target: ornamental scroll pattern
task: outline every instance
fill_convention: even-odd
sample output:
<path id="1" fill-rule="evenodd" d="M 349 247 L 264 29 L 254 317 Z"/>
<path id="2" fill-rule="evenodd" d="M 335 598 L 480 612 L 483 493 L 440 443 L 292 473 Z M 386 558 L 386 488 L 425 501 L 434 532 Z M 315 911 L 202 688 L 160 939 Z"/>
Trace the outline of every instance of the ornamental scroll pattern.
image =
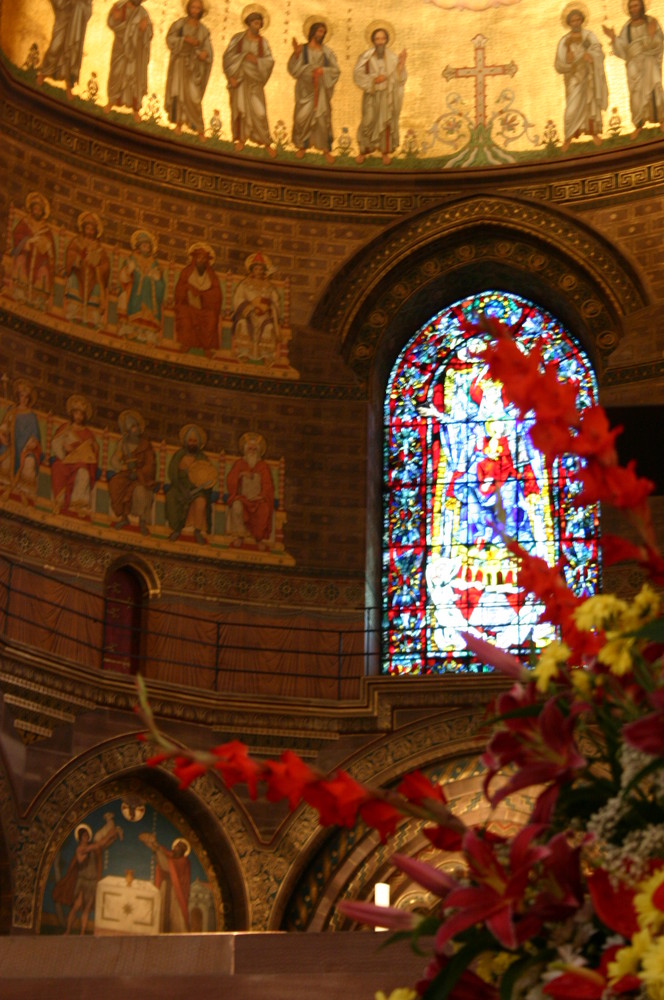
<path id="1" fill-rule="evenodd" d="M 365 378 L 383 331 L 408 311 L 409 303 L 435 280 L 439 297 L 441 280 L 471 264 L 496 262 L 527 279 L 532 275 L 555 296 L 562 293 L 592 337 L 598 354 L 605 357 L 618 345 L 615 330 L 621 318 L 642 309 L 648 302 L 646 289 L 632 269 L 605 240 L 583 224 L 538 205 L 499 198 L 476 197 L 448 205 L 396 227 L 389 236 L 376 241 L 351 260 L 326 291 L 312 321 L 323 328 L 338 329 L 349 364 L 360 376 Z"/>

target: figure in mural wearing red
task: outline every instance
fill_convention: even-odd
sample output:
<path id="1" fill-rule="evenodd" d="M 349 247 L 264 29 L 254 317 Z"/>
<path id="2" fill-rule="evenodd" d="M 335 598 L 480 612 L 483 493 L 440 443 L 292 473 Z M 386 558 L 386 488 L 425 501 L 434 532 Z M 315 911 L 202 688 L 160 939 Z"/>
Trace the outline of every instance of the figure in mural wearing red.
<path id="1" fill-rule="evenodd" d="M 271 472 L 263 457 L 266 450 L 266 443 L 262 435 L 250 432 L 242 436 L 239 443 L 243 457 L 236 460 L 227 477 L 228 499 L 228 519 L 229 531 L 235 537 L 231 543 L 233 547 L 241 546 L 245 538 L 252 538 L 258 545 L 259 549 L 268 549 L 272 529 L 274 502 L 274 484 Z"/>
<path id="2" fill-rule="evenodd" d="M 55 241 L 52 231 L 46 221 L 50 213 L 50 204 L 40 192 L 32 192 L 27 195 L 25 204 L 26 212 L 15 226 L 12 234 L 13 284 L 13 295 L 17 301 L 26 301 L 41 308 L 45 307 L 53 289 L 56 256 Z"/>
<path id="3" fill-rule="evenodd" d="M 188 250 L 190 262 L 181 272 L 176 284 L 174 294 L 174 306 L 176 337 L 183 350 L 202 349 L 209 355 L 220 347 L 219 326 L 221 307 L 221 288 L 216 274 L 212 268 L 215 258 L 214 252 L 208 244 L 199 242 L 191 245 Z"/>
<path id="4" fill-rule="evenodd" d="M 191 846 L 184 838 L 175 838 L 170 851 L 158 843 L 153 833 L 142 833 L 138 835 L 142 843 L 154 852 L 156 861 L 154 881 L 160 893 L 161 901 L 160 932 L 165 933 L 182 933 L 190 931 L 189 912 L 189 900 L 191 877 L 191 868 L 189 858 Z"/>
<path id="5" fill-rule="evenodd" d="M 51 479 L 54 513 L 67 513 L 79 516 L 90 515 L 91 495 L 97 476 L 99 452 L 99 447 L 93 433 L 86 425 L 92 414 L 91 404 L 84 395 L 74 394 L 67 401 L 66 407 L 69 421 L 61 425 L 54 434 L 51 447 Z"/>
<path id="6" fill-rule="evenodd" d="M 101 866 L 102 852 L 112 844 L 118 837 L 122 837 L 122 829 L 114 825 L 109 825 L 109 832 L 98 839 L 93 840 L 91 827 L 82 823 L 77 826 L 74 834 L 77 841 L 75 852 L 64 877 L 53 886 L 52 897 L 55 903 L 70 907 L 65 933 L 70 935 L 77 913 L 81 911 L 81 935 L 85 934 L 90 912 L 95 903 L 96 889 L 102 873 Z"/>

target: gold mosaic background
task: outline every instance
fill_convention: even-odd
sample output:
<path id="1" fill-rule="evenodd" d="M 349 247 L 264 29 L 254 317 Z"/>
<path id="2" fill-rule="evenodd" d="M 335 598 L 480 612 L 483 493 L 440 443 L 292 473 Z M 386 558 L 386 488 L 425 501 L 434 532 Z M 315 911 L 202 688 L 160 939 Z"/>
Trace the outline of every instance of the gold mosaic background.
<path id="1" fill-rule="evenodd" d="M 328 41 L 339 61 L 342 73 L 333 98 L 333 123 L 336 143 L 346 128 L 354 146 L 360 111 L 360 92 L 351 79 L 355 62 L 366 46 L 367 26 L 383 18 L 395 29 L 391 44 L 398 53 L 404 46 L 408 51 L 407 68 L 409 73 L 401 121 L 401 139 L 418 158 L 447 156 L 454 151 L 443 143 L 444 126 L 431 127 L 447 111 L 446 98 L 458 92 L 470 119 L 475 119 L 475 91 L 472 79 L 446 81 L 442 74 L 445 67 L 471 67 L 474 63 L 473 39 L 480 34 L 486 36 L 486 64 L 497 66 L 517 65 L 515 76 L 491 76 L 487 81 L 487 115 L 493 114 L 504 91 L 513 91 L 512 111 L 522 113 L 532 127 L 505 147 L 511 151 L 530 151 L 545 155 L 546 122 L 553 121 L 561 142 L 565 86 L 553 66 L 557 43 L 567 29 L 561 25 L 562 4 L 556 0 L 367 0 L 359 6 L 348 2 L 285 0 L 280 4 L 264 2 L 270 21 L 264 32 L 275 58 L 275 69 L 265 91 L 271 132 L 291 135 L 294 83 L 285 69 L 294 38 L 303 41 L 303 22 L 314 13 L 329 25 Z M 36 42 L 42 56 L 50 40 L 53 14 L 49 0 L 4 0 L 1 21 L 2 49 L 17 69 L 24 66 L 31 45 Z M 241 15 L 245 0 L 211 0 L 206 22 L 211 32 L 214 49 L 213 67 L 203 106 L 205 123 L 219 108 L 222 121 L 221 140 L 230 140 L 228 94 L 222 70 L 222 54 L 232 35 L 242 29 Z M 621 0 L 597 0 L 589 5 L 588 27 L 603 43 L 610 104 L 603 123 L 606 136 L 613 107 L 617 109 L 622 137 L 631 131 L 624 63 L 611 53 L 608 40 L 602 33 L 603 22 L 619 31 L 627 18 Z M 92 16 L 88 25 L 80 81 L 74 93 L 82 98 L 93 71 L 99 82 L 98 105 L 105 104 L 112 34 L 106 23 L 112 0 L 94 0 Z M 182 4 L 173 0 L 145 0 L 154 27 L 149 74 L 149 88 L 161 110 L 161 124 L 166 125 L 163 103 L 168 56 L 164 38 L 170 24 L 182 14 Z M 664 0 L 660 11 L 654 2 L 648 12 L 664 22 Z M 592 149 L 586 140 L 572 146 L 572 152 Z M 524 121 L 517 115 L 513 120 L 515 135 Z"/>

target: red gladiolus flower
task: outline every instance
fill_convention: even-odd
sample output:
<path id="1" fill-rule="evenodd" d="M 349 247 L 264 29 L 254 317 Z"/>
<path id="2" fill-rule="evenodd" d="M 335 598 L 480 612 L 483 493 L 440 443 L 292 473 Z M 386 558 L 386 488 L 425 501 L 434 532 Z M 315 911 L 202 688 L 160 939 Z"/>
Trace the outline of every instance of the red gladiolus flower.
<path id="1" fill-rule="evenodd" d="M 159 765 L 165 761 L 171 758 L 171 754 L 162 752 L 156 754 L 151 757 L 145 762 L 147 767 L 155 767 Z"/>
<path id="2" fill-rule="evenodd" d="M 615 447 L 615 439 L 621 433 L 623 428 L 619 427 L 611 429 L 605 410 L 600 406 L 595 405 L 587 408 L 582 413 L 580 419 L 580 429 L 578 434 L 573 440 L 573 452 L 579 456 L 592 457 L 602 464 L 607 465 L 615 465 L 617 461 L 617 455 Z"/>
<path id="3" fill-rule="evenodd" d="M 576 473 L 575 478 L 582 483 L 583 489 L 574 500 L 575 505 L 582 506 L 599 502 L 605 502 L 616 508 L 640 511 L 644 509 L 646 499 L 654 488 L 654 483 L 646 478 L 637 476 L 635 472 L 635 462 L 631 461 L 626 467 L 614 465 L 606 466 L 598 462 L 590 462 Z"/>
<path id="4" fill-rule="evenodd" d="M 462 833 L 459 831 L 440 826 L 422 828 L 422 832 L 434 847 L 440 850 L 449 851 L 457 851 L 461 849 L 462 843 Z"/>
<path id="5" fill-rule="evenodd" d="M 360 784 L 343 771 L 338 771 L 333 779 L 324 779 L 308 784 L 303 791 L 303 799 L 319 812 L 319 820 L 322 826 L 333 825 L 351 827 L 355 824 L 360 806 L 369 799 L 367 793 Z"/>
<path id="6" fill-rule="evenodd" d="M 406 775 L 396 790 L 410 802 L 416 805 L 422 805 L 428 801 L 441 803 L 447 805 L 447 800 L 444 791 L 440 785 L 434 785 L 421 771 L 415 771 Z"/>
<path id="7" fill-rule="evenodd" d="M 657 550 L 648 544 L 640 546 L 618 536 L 607 534 L 602 537 L 601 542 L 604 564 L 608 566 L 623 562 L 636 562 L 645 570 L 653 581 L 660 586 L 664 585 L 664 559 Z"/>
<path id="8" fill-rule="evenodd" d="M 383 843 L 385 843 L 388 837 L 393 834 L 398 824 L 403 817 L 393 806 L 381 799 L 375 798 L 360 805 L 359 812 L 361 819 L 370 827 L 377 830 Z"/>
<path id="9" fill-rule="evenodd" d="M 231 788 L 238 783 L 246 783 L 251 798 L 255 800 L 257 793 L 257 785 L 263 774 L 263 768 L 249 757 L 247 746 L 239 741 L 231 741 L 225 744 L 212 748 L 212 752 L 218 759 L 213 766 L 221 775 L 227 788 Z"/>
<path id="10" fill-rule="evenodd" d="M 175 758 L 174 772 L 179 781 L 179 789 L 186 789 L 195 779 L 207 773 L 207 767 L 201 763 L 193 762 L 188 758 L 180 757 Z"/>
<path id="11" fill-rule="evenodd" d="M 278 802 L 287 797 L 289 808 L 293 811 L 302 800 L 304 787 L 316 779 L 315 773 L 298 755 L 291 751 L 284 751 L 278 761 L 269 760 L 265 762 L 263 776 L 267 786 L 266 797 L 269 802 Z"/>
<path id="12" fill-rule="evenodd" d="M 560 456 L 572 452 L 574 439 L 567 425 L 553 421 L 537 422 L 530 428 L 529 433 L 533 446 L 543 453 L 546 459 L 550 463 Z"/>

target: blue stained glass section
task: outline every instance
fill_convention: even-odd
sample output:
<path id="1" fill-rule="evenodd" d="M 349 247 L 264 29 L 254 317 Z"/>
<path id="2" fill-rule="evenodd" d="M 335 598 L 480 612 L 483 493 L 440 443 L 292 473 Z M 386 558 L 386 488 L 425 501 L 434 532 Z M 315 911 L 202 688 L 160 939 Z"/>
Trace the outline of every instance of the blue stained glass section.
<path id="1" fill-rule="evenodd" d="M 385 405 L 383 594 L 384 672 L 392 674 L 437 674 L 451 672 L 480 672 L 485 669 L 466 649 L 459 632 L 468 631 L 521 655 L 554 639 L 553 627 L 539 621 L 543 608 L 518 592 L 516 563 L 506 547 L 506 537 L 517 540 L 523 548 L 553 564 L 564 557 L 564 573 L 569 586 L 582 596 L 594 593 L 599 583 L 598 508 L 572 506 L 578 487 L 570 480 L 579 460 L 570 455 L 550 465 L 532 445 L 529 434 L 533 419 L 520 419 L 478 355 L 489 337 L 463 331 L 460 321 L 475 319 L 484 314 L 514 328 L 514 340 L 525 354 L 537 343 L 545 361 L 557 363 L 560 380 L 577 382 L 580 406 L 597 402 L 596 378 L 586 354 L 555 318 L 522 297 L 491 290 L 451 305 L 419 330 L 399 356 L 389 379 Z"/>

